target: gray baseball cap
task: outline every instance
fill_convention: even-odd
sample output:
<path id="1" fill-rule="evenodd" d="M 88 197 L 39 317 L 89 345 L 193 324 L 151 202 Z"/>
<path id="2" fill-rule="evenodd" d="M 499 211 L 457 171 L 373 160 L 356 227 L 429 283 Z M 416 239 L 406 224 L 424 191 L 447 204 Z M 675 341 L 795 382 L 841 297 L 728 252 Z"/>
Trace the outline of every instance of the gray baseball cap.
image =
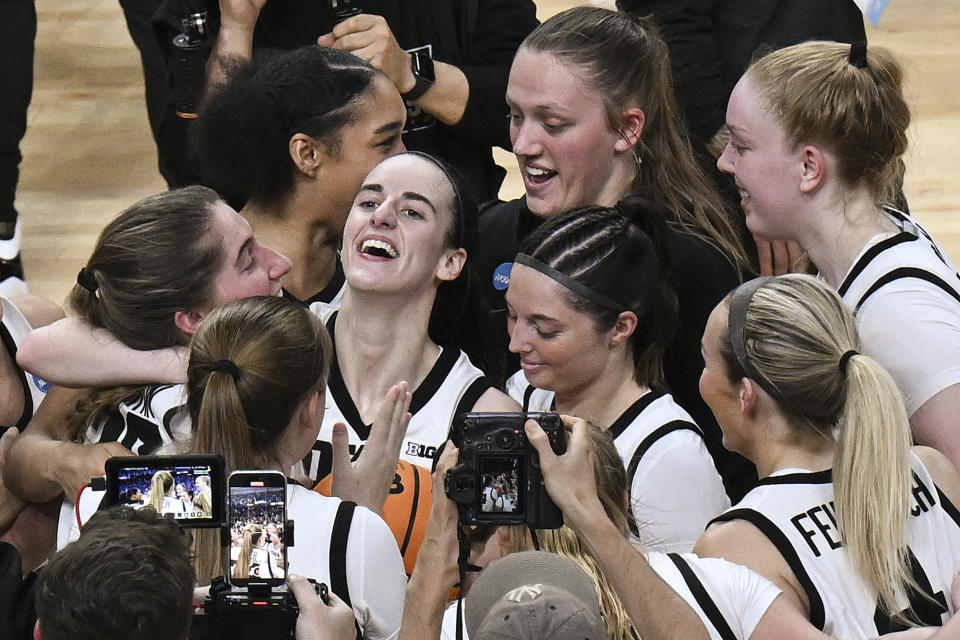
<path id="1" fill-rule="evenodd" d="M 468 636 L 473 640 L 509 639 L 514 640 L 607 640 L 609 636 L 603 619 L 594 581 L 573 561 L 559 554 L 537 551 L 512 553 L 490 565 L 475 581 L 465 601 L 464 611 Z"/>

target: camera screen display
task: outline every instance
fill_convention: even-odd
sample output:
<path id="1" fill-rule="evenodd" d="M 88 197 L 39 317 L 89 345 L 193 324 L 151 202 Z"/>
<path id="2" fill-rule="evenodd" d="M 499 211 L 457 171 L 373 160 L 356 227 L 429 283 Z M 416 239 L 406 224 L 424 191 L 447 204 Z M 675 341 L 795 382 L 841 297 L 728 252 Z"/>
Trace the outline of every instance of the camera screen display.
<path id="1" fill-rule="evenodd" d="M 522 506 L 523 459 L 522 455 L 480 455 L 478 459 L 478 474 L 480 479 L 478 500 L 480 513 L 497 517 L 493 514 L 509 514 L 522 513 Z"/>
<path id="2" fill-rule="evenodd" d="M 234 486 L 235 479 L 231 479 L 229 499 L 229 515 L 231 542 L 231 583 L 242 584 L 249 580 L 282 581 L 285 576 L 284 524 L 285 520 L 285 486 L 271 486 L 261 480 L 251 479 L 248 486 Z"/>
<path id="3" fill-rule="evenodd" d="M 180 520 L 214 520 L 213 471 L 210 464 L 177 464 L 171 459 L 171 464 L 163 469 L 153 465 L 133 465 L 120 468 L 116 473 L 117 503 L 138 509 L 150 505 L 161 515 Z"/>

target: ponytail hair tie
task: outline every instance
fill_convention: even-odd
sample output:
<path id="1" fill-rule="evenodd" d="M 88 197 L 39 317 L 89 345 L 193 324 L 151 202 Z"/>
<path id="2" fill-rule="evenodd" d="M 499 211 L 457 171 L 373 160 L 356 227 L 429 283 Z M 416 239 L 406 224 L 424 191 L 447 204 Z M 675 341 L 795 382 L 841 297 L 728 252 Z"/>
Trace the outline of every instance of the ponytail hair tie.
<path id="1" fill-rule="evenodd" d="M 77 284 L 92 293 L 96 293 L 99 284 L 93 274 L 84 267 L 80 269 L 77 275 Z"/>
<path id="2" fill-rule="evenodd" d="M 838 366 L 841 374 L 845 376 L 847 371 L 847 363 L 852 357 L 856 355 L 861 355 L 855 350 L 848 350 L 843 354 L 839 360 Z"/>
<path id="3" fill-rule="evenodd" d="M 848 60 L 850 64 L 859 69 L 868 68 L 867 53 L 867 45 L 866 41 L 859 41 L 851 44 L 851 46 Z"/>
<path id="4" fill-rule="evenodd" d="M 211 366 L 211 372 L 220 372 L 229 374 L 233 378 L 235 382 L 238 381 L 241 372 L 237 365 L 232 360 L 226 359 L 221 359 L 214 362 Z"/>

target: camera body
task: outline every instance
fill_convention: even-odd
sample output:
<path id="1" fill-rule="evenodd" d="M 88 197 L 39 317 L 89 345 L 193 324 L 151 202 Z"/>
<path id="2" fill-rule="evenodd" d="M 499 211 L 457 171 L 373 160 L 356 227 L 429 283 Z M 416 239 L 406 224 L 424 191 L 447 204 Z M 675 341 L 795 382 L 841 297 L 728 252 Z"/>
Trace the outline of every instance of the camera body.
<path id="1" fill-rule="evenodd" d="M 470 413 L 458 415 L 453 423 L 453 439 L 460 449 L 458 464 L 448 471 L 444 486 L 446 495 L 458 505 L 461 523 L 470 524 L 525 524 L 536 529 L 554 529 L 563 525 L 562 513 L 549 496 L 544 483 L 537 452 L 526 438 L 523 426 L 527 419 L 536 420 L 546 433 L 554 452 L 559 455 L 566 451 L 566 433 L 559 415 L 551 413 L 522 413 Z"/>
<path id="2" fill-rule="evenodd" d="M 356 4 L 354 0 L 324 0 L 328 11 L 334 23 L 337 24 L 363 12 L 363 9 Z"/>
<path id="3" fill-rule="evenodd" d="M 218 577 L 211 586 L 210 595 L 203 603 L 209 640 L 286 640 L 295 638 L 296 623 L 299 613 L 299 607 L 292 592 L 278 589 L 264 582 L 249 582 L 245 591 L 238 590 L 223 579 Z M 327 585 L 311 580 L 316 593 L 329 605 Z"/>

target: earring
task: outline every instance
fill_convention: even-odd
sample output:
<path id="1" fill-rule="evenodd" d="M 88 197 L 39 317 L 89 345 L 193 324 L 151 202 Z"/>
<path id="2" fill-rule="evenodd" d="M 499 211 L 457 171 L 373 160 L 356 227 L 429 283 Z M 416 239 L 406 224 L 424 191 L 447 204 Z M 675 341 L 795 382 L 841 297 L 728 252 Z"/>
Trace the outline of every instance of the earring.
<path id="1" fill-rule="evenodd" d="M 640 177 L 643 161 L 641 157 L 639 149 L 635 149 L 634 154 L 636 166 L 637 176 Z"/>

